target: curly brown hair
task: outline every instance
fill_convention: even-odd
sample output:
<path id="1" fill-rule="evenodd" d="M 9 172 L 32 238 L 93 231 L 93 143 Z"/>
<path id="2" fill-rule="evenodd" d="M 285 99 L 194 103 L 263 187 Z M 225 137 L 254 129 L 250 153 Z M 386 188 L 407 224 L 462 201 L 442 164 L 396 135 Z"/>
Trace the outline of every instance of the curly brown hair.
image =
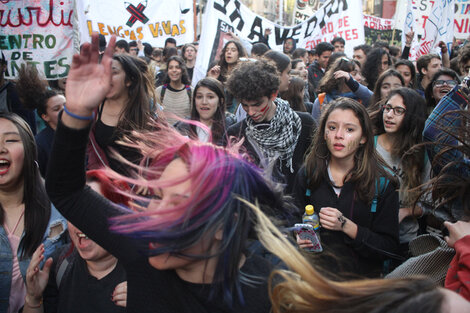
<path id="1" fill-rule="evenodd" d="M 255 61 L 248 61 L 240 62 L 230 75 L 227 82 L 227 87 L 229 91 L 235 98 L 239 100 L 253 101 L 258 100 L 264 96 L 270 97 L 279 90 L 280 82 L 280 74 L 273 62 L 265 60 L 259 60 Z"/>

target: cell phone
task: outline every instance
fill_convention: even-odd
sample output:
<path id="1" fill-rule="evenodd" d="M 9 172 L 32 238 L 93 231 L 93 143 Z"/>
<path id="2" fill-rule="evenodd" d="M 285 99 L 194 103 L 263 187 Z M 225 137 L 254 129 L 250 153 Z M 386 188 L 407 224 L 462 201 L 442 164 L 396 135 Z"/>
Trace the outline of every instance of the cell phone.
<path id="1" fill-rule="evenodd" d="M 314 230 L 313 226 L 309 224 L 295 224 L 295 228 L 300 239 L 305 240 L 309 240 L 313 243 L 313 247 L 304 248 L 304 250 L 314 252 L 322 252 L 323 250 L 319 239 L 317 235 Z"/>

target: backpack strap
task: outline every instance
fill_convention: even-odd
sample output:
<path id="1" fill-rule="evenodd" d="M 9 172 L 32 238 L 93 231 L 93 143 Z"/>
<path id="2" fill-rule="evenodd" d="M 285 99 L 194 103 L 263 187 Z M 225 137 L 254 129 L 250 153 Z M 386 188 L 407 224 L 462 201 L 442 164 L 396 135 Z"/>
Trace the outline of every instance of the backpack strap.
<path id="1" fill-rule="evenodd" d="M 68 260 L 68 258 L 64 258 L 58 267 L 57 273 L 56 276 L 56 283 L 58 290 L 60 287 L 60 285 L 66 271 L 70 263 Z"/>
<path id="2" fill-rule="evenodd" d="M 190 105 L 191 103 L 191 99 L 192 95 L 191 86 L 189 85 L 185 85 L 186 90 L 188 95 L 189 101 Z"/>
<path id="3" fill-rule="evenodd" d="M 166 90 L 168 88 L 168 84 L 166 84 L 162 85 L 162 86 L 160 98 L 161 103 L 163 104 L 163 101 Z"/>
<path id="4" fill-rule="evenodd" d="M 374 135 L 374 147 L 376 147 L 377 146 L 378 136 L 377 134 L 375 137 Z"/>
<path id="5" fill-rule="evenodd" d="M 371 211 L 372 213 L 376 213 L 378 200 L 379 195 L 383 194 L 388 186 L 389 182 L 389 180 L 384 177 L 380 177 L 379 179 L 375 181 L 375 190 L 374 197 L 371 204 Z M 380 187 L 377 185 L 380 184 Z M 379 180 L 379 184 L 378 182 Z"/>

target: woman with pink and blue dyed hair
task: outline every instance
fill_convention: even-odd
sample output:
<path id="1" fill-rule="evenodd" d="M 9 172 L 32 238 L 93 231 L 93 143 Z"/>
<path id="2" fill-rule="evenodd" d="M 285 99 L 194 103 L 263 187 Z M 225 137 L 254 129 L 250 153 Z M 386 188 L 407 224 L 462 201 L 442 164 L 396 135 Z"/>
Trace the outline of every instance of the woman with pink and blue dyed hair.
<path id="1" fill-rule="evenodd" d="M 107 174 L 125 181 L 147 191 L 145 196 L 123 191 L 132 201 L 128 208 L 118 207 L 85 186 L 85 152 L 93 111 L 101 102 L 110 86 L 112 54 L 115 38 L 111 39 L 102 61 L 98 64 L 98 35 L 92 37 L 92 44 L 85 44 L 80 55 L 74 56 L 67 84 L 67 96 L 71 99 L 60 116 L 46 184 L 50 198 L 65 217 L 97 243 L 119 259 L 126 269 L 128 285 L 127 310 L 134 312 L 269 312 L 270 304 L 266 279 L 273 268 L 265 259 L 248 253 L 246 247 L 256 221 L 254 213 L 240 198 L 257 204 L 269 215 L 284 218 L 282 199 L 263 178 L 261 171 L 238 154 L 225 148 L 192 140 L 164 125 L 157 125 L 159 132 L 135 133 L 135 141 L 127 143 L 145 156 L 141 167 L 128 162 L 127 166 L 134 169 L 135 175 L 128 179 L 108 169 Z"/>

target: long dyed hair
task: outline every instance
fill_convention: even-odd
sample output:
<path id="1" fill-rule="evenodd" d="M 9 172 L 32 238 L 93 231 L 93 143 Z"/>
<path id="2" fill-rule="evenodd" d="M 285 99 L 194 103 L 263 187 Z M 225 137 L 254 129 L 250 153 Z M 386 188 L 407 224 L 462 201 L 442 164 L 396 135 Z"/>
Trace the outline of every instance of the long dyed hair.
<path id="1" fill-rule="evenodd" d="M 324 181 L 328 179 L 327 167 L 327 163 L 330 159 L 331 155 L 325 140 L 325 131 L 326 123 L 330 114 L 336 109 L 343 110 L 351 110 L 358 119 L 360 123 L 362 134 L 366 139 L 365 143 L 359 146 L 354 157 L 354 166 L 346 176 L 345 180 L 349 181 L 356 182 L 356 189 L 360 199 L 366 203 L 370 204 L 374 196 L 375 190 L 374 186 L 376 181 L 379 177 L 386 177 L 396 183 L 396 180 L 385 170 L 386 164 L 377 154 L 374 147 L 373 132 L 372 124 L 366 110 L 363 105 L 352 99 L 343 97 L 331 102 L 326 111 L 322 114 L 319 127 L 317 129 L 305 160 L 305 162 L 310 189 L 314 189 Z"/>
<path id="2" fill-rule="evenodd" d="M 153 190 L 176 185 L 190 180 L 189 196 L 176 199 L 161 199 L 157 197 L 145 197 L 130 193 L 127 194 L 135 202 L 125 214 L 111 220 L 112 230 L 135 238 L 150 255 L 169 253 L 197 260 L 218 257 L 213 283 L 222 288 L 214 290 L 223 291 L 224 300 L 228 303 L 232 303 L 236 297 L 243 299 L 240 289 L 240 282 L 250 280 L 239 269 L 240 260 L 245 249 L 247 240 L 252 230 L 252 214 L 245 204 L 239 201 L 237 197 L 258 203 L 268 215 L 285 218 L 282 197 L 274 191 L 269 182 L 265 180 L 260 169 L 246 160 L 237 152 L 208 143 L 204 144 L 180 135 L 176 130 L 161 124 L 158 132 L 134 134 L 139 142 L 133 144 L 144 157 L 143 163 L 149 166 L 139 166 L 140 175 L 133 179 L 121 176 L 113 171 L 109 174 L 133 184 Z M 183 251 L 208 238 L 214 238 L 216 231 L 223 233 L 218 250 L 215 254 L 187 255 Z M 159 179 L 165 169 L 176 158 L 182 159 L 189 174 L 182 177 L 165 180 Z M 150 242 L 159 244 L 157 248 L 149 249 Z M 209 250 L 214 247 L 210 244 Z"/>

